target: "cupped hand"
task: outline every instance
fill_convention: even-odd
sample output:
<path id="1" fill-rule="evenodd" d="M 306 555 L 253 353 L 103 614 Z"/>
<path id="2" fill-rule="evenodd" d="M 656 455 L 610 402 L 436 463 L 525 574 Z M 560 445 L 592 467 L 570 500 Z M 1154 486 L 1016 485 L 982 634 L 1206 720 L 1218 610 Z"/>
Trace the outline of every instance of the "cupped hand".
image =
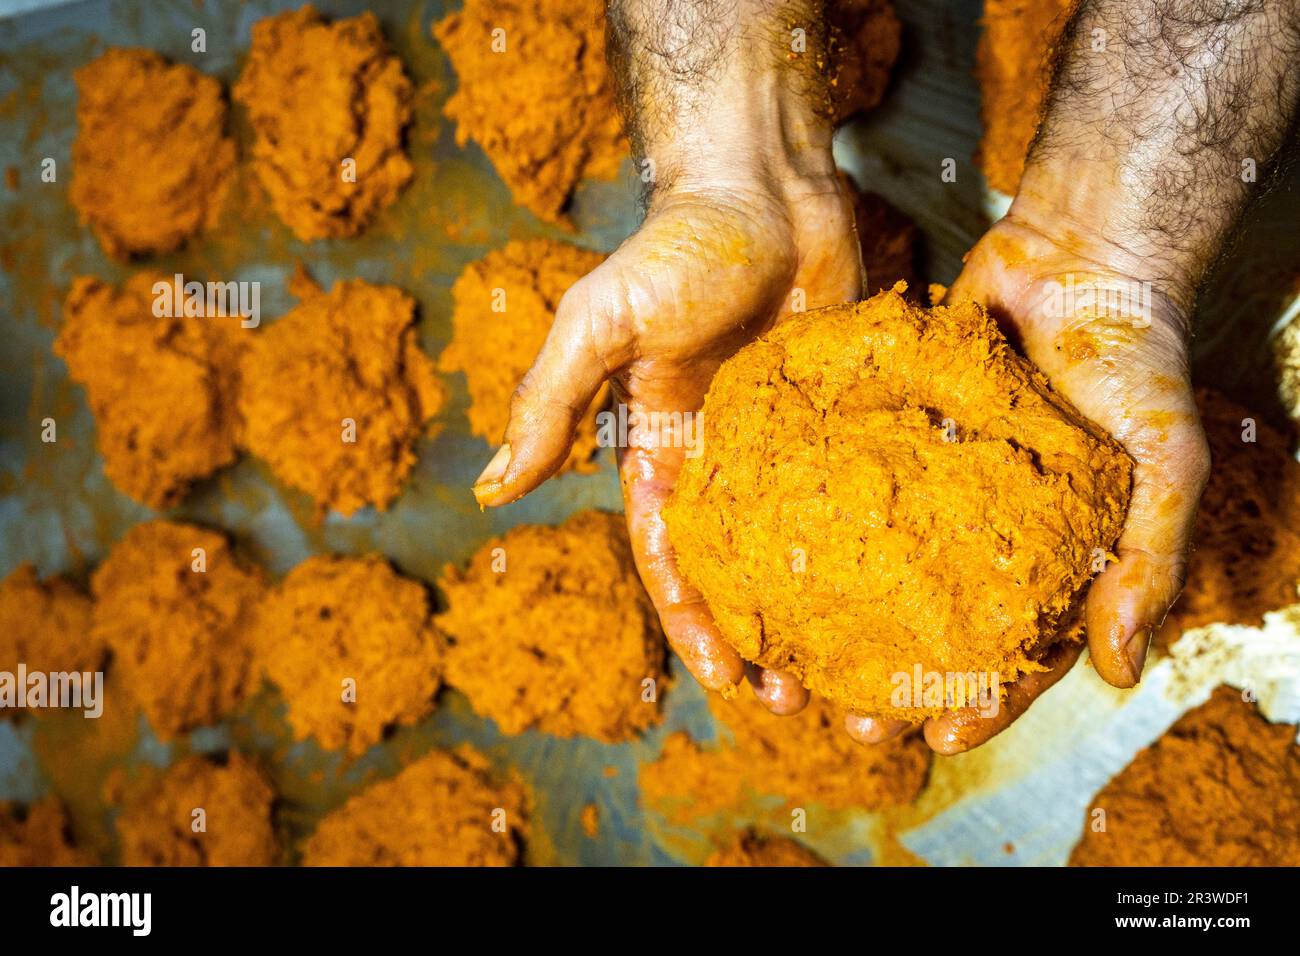
<path id="1" fill-rule="evenodd" d="M 1056 237 L 1018 217 L 1014 209 L 973 248 L 945 301 L 972 299 L 988 307 L 1008 336 L 1049 379 L 1053 387 L 1126 448 L 1135 463 L 1131 501 L 1123 530 L 1113 551 L 1118 558 L 1091 582 L 1084 607 L 1088 648 L 1097 673 L 1114 687 L 1129 688 L 1139 681 L 1151 637 L 1182 589 L 1196 510 L 1209 470 L 1209 452 L 1191 390 L 1187 350 L 1189 323 L 1184 304 L 1190 296 L 1176 295 L 1158 281 L 1145 284 L 1133 274 L 1134 259 L 1106 242 L 1091 242 L 1078 232 Z M 951 754 L 976 747 L 1007 727 L 1076 662 L 1082 645 L 1062 642 L 1049 654 L 1046 671 L 1028 675 L 1011 686 L 995 717 L 982 717 L 975 710 L 957 710 L 925 722 L 924 735 L 933 750 Z M 905 722 L 849 717 L 848 732 L 862 742 L 880 742 L 907 729 Z"/>
<path id="2" fill-rule="evenodd" d="M 626 513 L 637 568 L 659 613 L 668 641 L 697 679 L 708 689 L 726 691 L 746 676 L 746 664 L 721 636 L 700 593 L 681 576 L 661 513 L 685 459 L 684 436 L 669 429 L 637 431 L 638 414 L 696 412 L 719 365 L 789 312 L 856 300 L 861 292 L 861 264 L 850 201 L 834 174 L 789 180 L 762 176 L 702 183 L 657 193 L 642 227 L 594 271 L 574 285 L 562 299 L 545 345 L 515 393 L 504 444 L 474 487 L 479 503 L 493 507 L 515 500 L 539 485 L 565 461 L 576 427 L 603 382 L 609 379 L 633 426 L 618 458 Z M 796 712 L 807 702 L 807 692 L 791 676 L 750 666 L 747 674 L 759 698 L 776 713 Z"/>

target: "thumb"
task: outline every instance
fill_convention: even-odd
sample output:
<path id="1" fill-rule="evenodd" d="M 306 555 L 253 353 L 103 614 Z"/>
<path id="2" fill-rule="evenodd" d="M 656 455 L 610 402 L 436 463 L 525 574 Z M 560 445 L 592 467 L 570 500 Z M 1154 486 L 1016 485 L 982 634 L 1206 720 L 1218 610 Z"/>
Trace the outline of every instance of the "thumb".
<path id="1" fill-rule="evenodd" d="M 474 496 L 480 505 L 494 507 L 513 502 L 538 486 L 563 466 L 573 442 L 575 431 L 603 383 L 626 361 L 631 339 L 628 324 L 618 322 L 614 298 L 605 291 L 609 283 L 602 282 L 604 265 L 571 287 L 562 298 L 543 347 L 514 393 L 504 441 L 473 486 Z"/>
<path id="2" fill-rule="evenodd" d="M 1193 405 L 1177 422 L 1155 436 L 1143 435 L 1125 442 L 1136 462 L 1132 495 L 1125 527 L 1117 543 L 1118 562 L 1108 567 L 1091 585 L 1086 604 L 1088 642 L 1094 667 L 1102 678 L 1115 687 L 1133 687 L 1140 678 L 1149 642 L 1181 591 L 1186 577 L 1188 551 L 1200 496 L 1209 473 L 1209 449 Z"/>

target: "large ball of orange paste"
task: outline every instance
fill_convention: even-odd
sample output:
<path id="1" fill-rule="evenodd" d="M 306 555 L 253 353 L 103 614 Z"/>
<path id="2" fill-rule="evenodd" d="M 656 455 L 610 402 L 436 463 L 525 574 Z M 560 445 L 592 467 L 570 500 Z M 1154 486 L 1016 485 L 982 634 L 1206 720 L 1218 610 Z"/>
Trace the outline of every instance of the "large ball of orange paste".
<path id="1" fill-rule="evenodd" d="M 964 703 L 962 687 L 977 691 L 980 676 L 997 688 L 1036 668 L 1045 649 L 1059 639 L 1078 639 L 1077 601 L 1120 532 L 1128 503 L 1132 462 L 1119 446 L 1050 388 L 1044 377 L 1012 350 L 984 310 L 973 303 L 927 309 L 905 302 L 900 285 L 865 302 L 799 314 L 741 351 L 721 367 L 704 402 L 702 454 L 687 460 L 665 514 L 683 572 L 703 593 L 725 638 L 748 660 L 792 672 L 808 687 L 854 713 L 920 719 Z"/>

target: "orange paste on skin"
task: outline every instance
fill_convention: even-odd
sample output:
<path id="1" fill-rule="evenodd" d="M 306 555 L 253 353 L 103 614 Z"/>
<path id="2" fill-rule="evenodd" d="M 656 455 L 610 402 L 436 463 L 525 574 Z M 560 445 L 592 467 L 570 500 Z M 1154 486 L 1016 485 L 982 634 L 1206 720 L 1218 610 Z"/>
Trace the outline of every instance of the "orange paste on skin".
<path id="1" fill-rule="evenodd" d="M 748 660 L 793 673 L 807 686 L 852 713 L 920 719 L 963 704 L 896 693 L 899 675 L 996 674 L 1002 685 L 1035 670 L 1047 646 L 1078 631 L 1062 632 L 1099 563 L 1119 535 L 1128 503 L 1133 462 L 1111 438 L 1085 419 L 1009 346 L 983 308 L 971 302 L 922 310 L 891 290 L 862 303 L 798 314 L 732 357 L 717 373 L 704 404 L 704 454 L 687 460 L 664 514 L 682 571 L 703 593 L 724 637 Z"/>

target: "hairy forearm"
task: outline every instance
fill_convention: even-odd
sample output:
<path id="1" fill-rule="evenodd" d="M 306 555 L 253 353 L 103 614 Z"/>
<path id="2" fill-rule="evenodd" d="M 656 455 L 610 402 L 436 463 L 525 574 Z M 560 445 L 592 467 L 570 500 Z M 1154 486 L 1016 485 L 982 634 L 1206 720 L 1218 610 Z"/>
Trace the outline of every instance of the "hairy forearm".
<path id="1" fill-rule="evenodd" d="M 654 185 L 689 185 L 693 178 L 707 178 L 710 182 L 761 175 L 832 175 L 830 155 L 831 125 L 825 110 L 826 24 L 821 0 L 612 0 L 608 3 L 609 48 L 635 155 L 653 164 Z"/>
<path id="2" fill-rule="evenodd" d="M 1260 190 L 1294 119 L 1300 90 L 1300 2 L 1296 0 L 1084 0 L 1059 45 L 1055 75 L 1040 133 L 1031 151 L 1014 212 L 1080 236 L 1103 258 L 1112 259 L 1128 273 L 1164 285 L 1166 293 L 1184 309 L 1247 202 Z"/>

